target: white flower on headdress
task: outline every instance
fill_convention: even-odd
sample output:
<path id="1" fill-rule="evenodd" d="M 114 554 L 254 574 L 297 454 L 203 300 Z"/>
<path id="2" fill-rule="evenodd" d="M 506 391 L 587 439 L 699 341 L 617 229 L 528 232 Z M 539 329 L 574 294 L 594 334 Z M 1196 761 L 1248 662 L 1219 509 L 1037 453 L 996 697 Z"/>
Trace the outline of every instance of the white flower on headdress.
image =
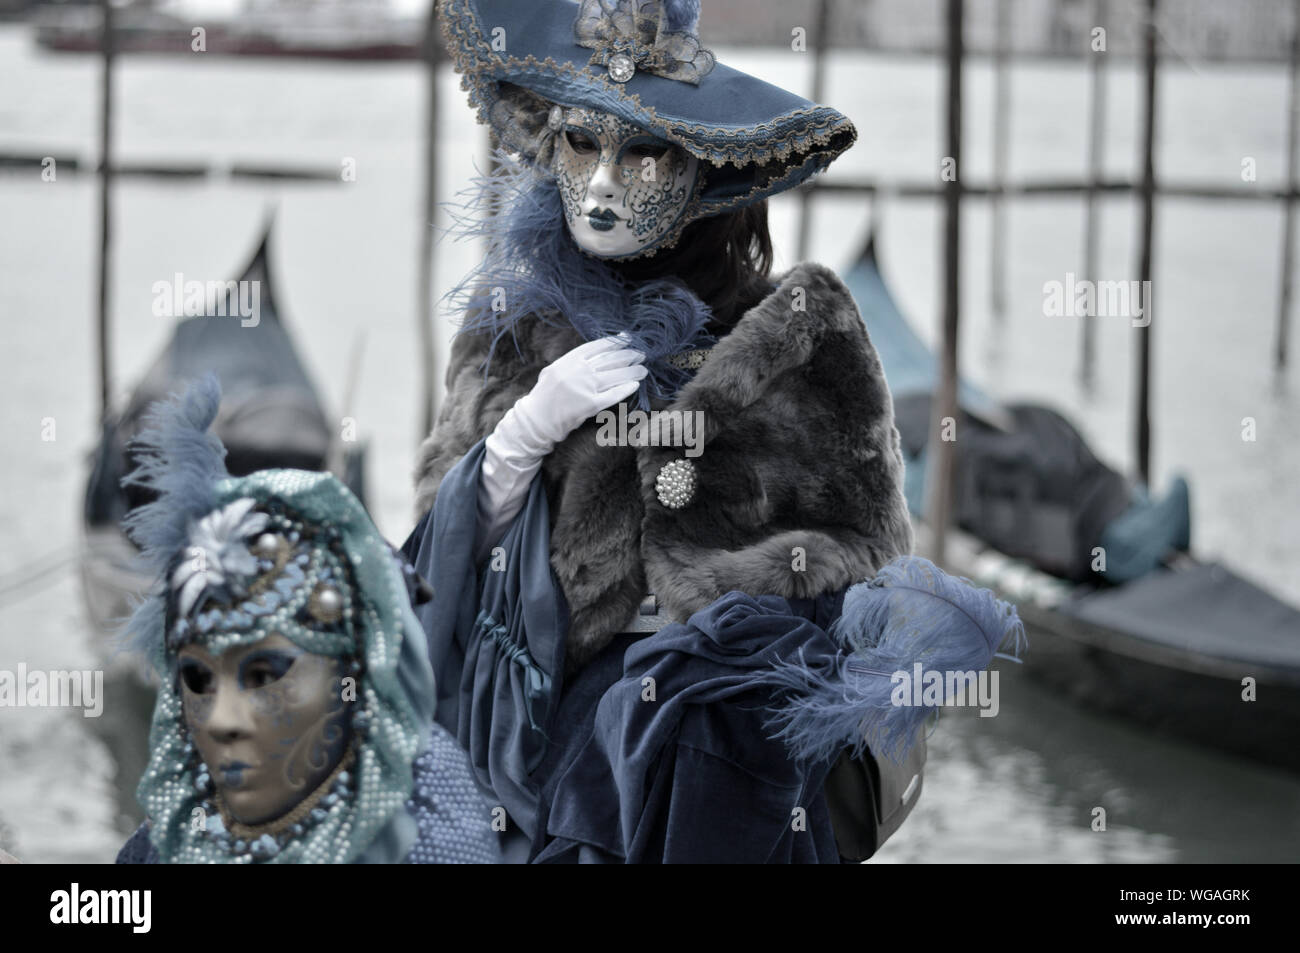
<path id="1" fill-rule="evenodd" d="M 190 540 L 181 562 L 172 573 L 171 588 L 177 593 L 177 610 L 181 617 L 188 616 L 204 592 L 210 588 L 228 585 L 232 590 L 241 589 L 237 577 L 246 577 L 257 573 L 257 560 L 245 542 L 247 538 L 262 531 L 270 520 L 266 513 L 250 513 L 257 501 L 250 498 L 241 498 L 211 513 L 193 525 L 190 532 Z"/>

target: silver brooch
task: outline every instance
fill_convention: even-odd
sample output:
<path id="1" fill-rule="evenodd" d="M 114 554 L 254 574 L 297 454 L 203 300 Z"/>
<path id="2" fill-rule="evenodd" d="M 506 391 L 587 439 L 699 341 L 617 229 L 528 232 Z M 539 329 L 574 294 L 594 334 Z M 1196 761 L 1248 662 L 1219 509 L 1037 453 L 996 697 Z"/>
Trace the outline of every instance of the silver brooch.
<path id="1" fill-rule="evenodd" d="M 611 79 L 620 84 L 629 82 L 635 74 L 635 63 L 632 57 L 623 53 L 619 53 L 610 57 L 608 61 L 608 71 Z"/>
<path id="2" fill-rule="evenodd" d="M 694 464 L 688 459 L 676 459 L 664 464 L 657 476 L 655 486 L 658 498 L 662 505 L 669 509 L 679 509 L 690 503 L 694 496 L 697 482 Z"/>

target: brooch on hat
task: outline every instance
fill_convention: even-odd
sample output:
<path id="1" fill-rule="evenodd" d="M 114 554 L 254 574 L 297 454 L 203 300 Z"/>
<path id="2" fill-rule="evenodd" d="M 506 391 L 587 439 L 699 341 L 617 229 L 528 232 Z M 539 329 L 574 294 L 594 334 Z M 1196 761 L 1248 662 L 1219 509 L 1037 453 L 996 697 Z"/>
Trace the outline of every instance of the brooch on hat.
<path id="1" fill-rule="evenodd" d="M 715 55 L 702 47 L 698 36 L 699 0 L 583 0 L 574 29 L 575 43 L 594 50 L 590 65 L 605 68 L 611 81 L 621 84 L 629 82 L 639 70 L 670 79 L 696 84 L 715 67 Z"/>

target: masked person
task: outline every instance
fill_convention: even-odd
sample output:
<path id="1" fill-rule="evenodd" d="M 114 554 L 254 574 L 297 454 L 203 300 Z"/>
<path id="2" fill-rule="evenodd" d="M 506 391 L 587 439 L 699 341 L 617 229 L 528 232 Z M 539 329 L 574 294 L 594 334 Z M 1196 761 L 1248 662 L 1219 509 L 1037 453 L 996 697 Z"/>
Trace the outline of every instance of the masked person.
<path id="1" fill-rule="evenodd" d="M 856 131 L 846 116 L 716 62 L 698 39 L 699 2 L 661 0 L 439 0 L 442 31 L 472 104 L 503 145 L 497 173 L 481 179 L 457 231 L 487 239 L 484 260 L 451 297 L 462 311 L 438 422 L 421 449 L 416 476 L 419 523 L 404 549 L 437 590 L 460 596 L 420 608 L 440 686 L 437 718 L 467 747 L 478 785 L 507 810 L 509 859 L 629 861 L 838 861 L 840 857 L 823 789 L 832 758 L 770 737 L 781 705 L 800 697 L 813 722 L 818 683 L 833 698 L 850 648 L 828 633 L 844 611 L 846 591 L 911 551 L 913 535 L 902 492 L 903 467 L 890 395 L 876 354 L 849 291 L 829 269 L 808 262 L 774 278 L 764 200 L 818 173 L 855 141 Z M 933 632 L 996 648 L 1008 619 L 994 612 L 983 632 L 949 619 Z M 822 722 L 836 750 L 857 742 L 865 707 Z M 928 580 L 919 586 L 934 596 L 939 575 L 911 566 Z M 812 736 L 787 719 L 787 740 Z"/>
<path id="2" fill-rule="evenodd" d="M 208 378 L 175 403 L 158 405 L 134 447 L 141 464 L 128 479 L 156 496 L 127 517 L 127 527 L 160 577 L 158 590 L 135 612 L 127 628 L 135 645 L 149 655 L 159 680 L 148 767 L 137 792 L 148 819 L 122 849 L 118 862 L 427 863 L 494 862 L 498 859 L 490 809 L 473 786 L 464 753 L 446 731 L 432 722 L 434 687 L 424 636 L 411 604 L 420 582 L 408 564 L 382 538 L 357 499 L 332 474 L 273 469 L 231 479 L 224 468 L 225 449 L 209 430 L 221 397 L 215 378 Z"/>

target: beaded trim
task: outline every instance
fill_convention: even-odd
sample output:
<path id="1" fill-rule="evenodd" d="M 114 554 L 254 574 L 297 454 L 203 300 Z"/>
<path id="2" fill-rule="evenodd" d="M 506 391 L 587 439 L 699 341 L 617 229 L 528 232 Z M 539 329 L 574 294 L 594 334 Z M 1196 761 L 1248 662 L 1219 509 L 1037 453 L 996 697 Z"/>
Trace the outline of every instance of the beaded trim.
<path id="1" fill-rule="evenodd" d="M 220 556 L 211 555 L 211 565 L 190 574 L 205 585 L 191 614 L 169 618 L 168 644 L 173 650 L 195 639 L 219 654 L 234 645 L 254 642 L 275 630 L 309 650 L 333 655 L 355 653 L 356 645 L 352 584 L 337 529 L 328 525 L 310 526 L 275 500 L 258 507 L 265 528 L 254 547 L 234 536 L 209 542 L 225 544 Z M 241 550 L 249 562 L 231 568 L 219 566 L 218 560 L 234 549 Z M 173 573 L 173 579 L 189 568 L 188 556 Z M 207 584 L 208 579 L 220 581 L 219 585 Z M 247 498 L 236 503 L 255 503 Z M 168 601 L 168 612 L 175 602 Z"/>
<path id="2" fill-rule="evenodd" d="M 684 370 L 698 370 L 706 361 L 712 352 L 712 348 L 699 348 L 677 353 L 668 357 L 668 362 L 674 366 Z"/>

